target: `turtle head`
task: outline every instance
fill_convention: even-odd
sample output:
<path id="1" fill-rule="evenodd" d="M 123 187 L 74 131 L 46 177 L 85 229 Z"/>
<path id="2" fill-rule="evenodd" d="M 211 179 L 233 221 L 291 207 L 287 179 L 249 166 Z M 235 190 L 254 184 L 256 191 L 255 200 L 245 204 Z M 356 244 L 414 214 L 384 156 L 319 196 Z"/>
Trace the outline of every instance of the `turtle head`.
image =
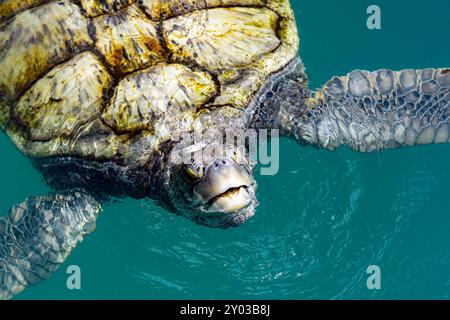
<path id="1" fill-rule="evenodd" d="M 170 201 L 175 208 L 177 213 L 190 219 L 199 224 L 211 227 L 227 228 L 241 225 L 254 215 L 258 203 L 255 195 L 257 186 L 252 173 L 252 164 L 236 150 L 229 150 L 226 154 L 219 157 L 210 157 L 198 152 L 180 165 L 173 165 L 169 186 L 171 190 Z"/>

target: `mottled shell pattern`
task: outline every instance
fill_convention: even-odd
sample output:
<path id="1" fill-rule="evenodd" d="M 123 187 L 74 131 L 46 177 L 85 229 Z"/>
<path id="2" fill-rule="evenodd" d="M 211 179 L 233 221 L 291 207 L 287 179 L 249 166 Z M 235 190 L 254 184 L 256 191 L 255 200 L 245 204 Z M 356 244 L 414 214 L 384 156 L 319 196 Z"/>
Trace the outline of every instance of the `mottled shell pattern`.
<path id="1" fill-rule="evenodd" d="M 157 149 L 158 144 L 171 138 L 175 133 L 215 125 L 205 122 L 204 113 L 224 118 L 240 116 L 257 91 L 271 75 L 286 66 L 298 52 L 298 35 L 289 0 L 62 0 L 58 1 L 38 0 L 2 0 L 0 4 L 0 125 L 23 153 L 31 157 L 74 156 L 92 159 L 117 159 L 126 157 L 137 146 L 143 146 L 149 151 Z"/>

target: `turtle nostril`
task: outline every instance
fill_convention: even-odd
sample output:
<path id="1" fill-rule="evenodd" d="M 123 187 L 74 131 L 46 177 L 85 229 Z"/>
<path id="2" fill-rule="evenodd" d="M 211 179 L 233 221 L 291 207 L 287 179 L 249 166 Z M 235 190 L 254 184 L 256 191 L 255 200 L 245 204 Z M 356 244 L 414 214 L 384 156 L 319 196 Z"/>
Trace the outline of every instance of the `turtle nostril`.
<path id="1" fill-rule="evenodd" d="M 214 169 L 219 169 L 221 167 L 230 165 L 232 163 L 229 160 L 225 159 L 218 159 L 214 161 L 211 165 Z"/>

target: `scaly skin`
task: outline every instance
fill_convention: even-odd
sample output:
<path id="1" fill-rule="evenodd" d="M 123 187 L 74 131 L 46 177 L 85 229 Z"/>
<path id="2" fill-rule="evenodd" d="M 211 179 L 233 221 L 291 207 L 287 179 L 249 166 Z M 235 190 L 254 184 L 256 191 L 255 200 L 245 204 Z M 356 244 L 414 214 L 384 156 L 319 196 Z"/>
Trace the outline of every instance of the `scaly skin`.
<path id="1" fill-rule="evenodd" d="M 307 103 L 313 109 L 323 110 L 315 118 L 309 119 L 304 123 L 301 135 L 307 142 L 320 145 L 328 149 L 334 149 L 344 144 L 355 151 L 368 152 L 386 149 L 391 149 L 417 145 L 446 143 L 450 141 L 449 137 L 450 127 L 450 69 L 426 69 L 424 70 L 406 70 L 398 72 L 387 70 L 381 70 L 371 73 L 364 71 L 355 71 L 344 77 L 335 77 Z"/>
<path id="2" fill-rule="evenodd" d="M 320 90 L 314 93 L 309 91 L 301 62 L 297 59 L 282 73 L 273 77 L 258 95 L 258 99 L 247 113 L 248 123 L 252 126 L 279 128 L 285 135 L 296 139 L 300 143 L 333 150 L 341 146 L 347 146 L 356 151 L 367 152 L 418 145 L 450 142 L 450 69 L 405 70 L 398 72 L 387 70 L 381 70 L 370 73 L 366 71 L 354 71 L 347 76 L 333 78 Z"/>
<path id="3" fill-rule="evenodd" d="M 100 205 L 91 197 L 79 192 L 52 196 L 31 198 L 19 205 L 14 206 L 8 215 L 0 219 L 0 300 L 7 299 L 24 290 L 27 286 L 35 284 L 48 277 L 55 272 L 85 235 L 91 233 L 95 228 L 96 220 L 100 211 Z"/>

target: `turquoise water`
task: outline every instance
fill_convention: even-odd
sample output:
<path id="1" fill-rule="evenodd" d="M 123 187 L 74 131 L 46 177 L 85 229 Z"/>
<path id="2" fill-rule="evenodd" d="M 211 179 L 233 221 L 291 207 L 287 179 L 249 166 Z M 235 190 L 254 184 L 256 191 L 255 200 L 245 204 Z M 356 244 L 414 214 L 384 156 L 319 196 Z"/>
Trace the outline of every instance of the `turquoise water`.
<path id="1" fill-rule="evenodd" d="M 19 299 L 166 298 L 222 298 L 323 299 L 412 298 L 450 298 L 450 210 L 448 205 L 450 176 L 450 145 L 421 147 L 373 154 L 360 154 L 345 150 L 330 152 L 298 147 L 294 142 L 284 139 L 281 143 L 280 173 L 273 177 L 258 177 L 260 206 L 256 216 L 243 227 L 225 231 L 205 228 L 168 213 L 152 204 L 130 200 L 108 205 L 99 219 L 97 230 L 82 243 L 52 278 L 18 296 Z M 446 67 L 450 67 L 449 17 L 450 3 L 438 0 L 420 1 L 375 1 L 382 9 L 382 31 L 369 31 L 365 26 L 367 1 L 295 1 L 293 5 L 298 19 L 302 41 L 301 53 L 313 87 L 318 87 L 332 76 L 345 74 L 354 69 Z M 13 204 L 33 195 L 46 193 L 48 189 L 26 159 L 15 149 L 4 135 L 0 133 L 0 174 L 2 181 L 0 188 L 0 212 L 4 213 Z M 82 267 L 82 291 L 66 290 L 66 267 L 73 264 Z M 382 290 L 371 291 L 366 288 L 366 267 L 379 264 L 382 274 Z"/>

